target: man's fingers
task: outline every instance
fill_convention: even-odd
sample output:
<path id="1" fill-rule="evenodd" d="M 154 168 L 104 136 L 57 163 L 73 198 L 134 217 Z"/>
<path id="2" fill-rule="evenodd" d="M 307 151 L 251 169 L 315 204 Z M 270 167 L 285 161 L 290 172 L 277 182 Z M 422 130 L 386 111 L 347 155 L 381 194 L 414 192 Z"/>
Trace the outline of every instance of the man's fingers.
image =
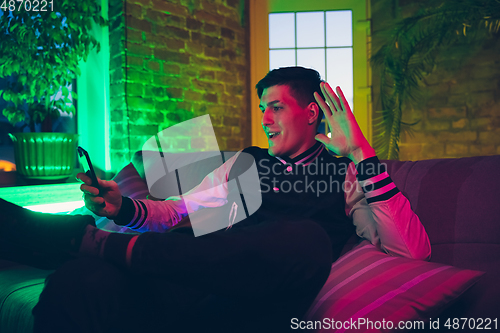
<path id="1" fill-rule="evenodd" d="M 79 173 L 76 175 L 76 179 L 81 181 L 86 184 L 89 185 L 91 184 L 91 180 L 89 176 L 88 176 L 84 173 Z"/>
<path id="2" fill-rule="evenodd" d="M 81 191 L 87 194 L 89 194 L 93 196 L 97 196 L 99 194 L 99 190 L 95 187 L 84 184 L 83 183 L 80 187 Z"/>
<path id="3" fill-rule="evenodd" d="M 315 137 L 316 140 L 322 142 L 320 143 L 326 144 L 328 142 L 329 138 L 324 134 L 320 133 L 321 134 L 317 134 Z"/>
<path id="4" fill-rule="evenodd" d="M 85 173 L 79 173 L 76 175 L 76 179 L 81 181 L 87 185 L 94 185 L 95 187 L 95 184 L 92 184 L 92 181 L 90 177 Z M 96 175 L 96 178 L 100 187 L 103 188 L 108 188 L 112 187 L 112 186 L 109 181 L 102 180 L 98 177 Z"/>
<path id="5" fill-rule="evenodd" d="M 98 196 L 94 196 L 86 194 L 84 196 L 84 201 L 93 205 L 100 205 L 104 203 L 104 199 L 102 197 Z"/>
<path id="6" fill-rule="evenodd" d="M 114 181 L 110 181 L 102 180 L 98 178 L 97 178 L 99 185 L 101 188 L 102 189 L 113 189 L 116 183 Z"/>
<path id="7" fill-rule="evenodd" d="M 321 85 L 324 94 L 329 100 L 335 108 L 335 111 L 341 111 L 342 109 L 341 104 L 339 99 L 333 90 L 328 83 L 325 83 Z"/>
<path id="8" fill-rule="evenodd" d="M 327 119 L 332 116 L 332 113 L 330 108 L 323 99 L 317 92 L 314 92 L 314 96 L 321 109 L 322 109 L 324 114 Z"/>
<path id="9" fill-rule="evenodd" d="M 335 104 L 335 102 L 328 93 L 326 87 L 326 83 L 321 83 L 320 86 L 322 92 L 324 96 L 326 101 L 329 105 L 329 107 L 328 107 L 332 112 L 332 113 L 337 111 L 337 107 Z"/>
<path id="10" fill-rule="evenodd" d="M 343 93 L 343 92 L 339 86 L 336 87 L 336 88 L 338 96 L 339 96 L 342 102 L 342 109 L 345 111 L 351 111 L 350 108 L 350 107 Z"/>
<path id="11" fill-rule="evenodd" d="M 88 194 L 84 194 L 83 200 L 84 200 L 85 205 L 87 208 L 95 213 L 98 213 L 106 206 L 105 201 L 102 197 L 89 195 Z"/>

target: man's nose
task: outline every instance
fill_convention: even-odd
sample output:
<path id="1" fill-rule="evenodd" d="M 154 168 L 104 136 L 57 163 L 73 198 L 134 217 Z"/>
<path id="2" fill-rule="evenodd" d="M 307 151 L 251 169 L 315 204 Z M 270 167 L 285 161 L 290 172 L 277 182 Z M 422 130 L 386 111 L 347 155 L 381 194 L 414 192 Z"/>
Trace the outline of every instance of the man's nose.
<path id="1" fill-rule="evenodd" d="M 264 126 L 268 126 L 273 124 L 274 123 L 273 119 L 273 115 L 271 111 L 268 109 L 266 109 L 263 114 L 262 119 L 262 125 Z"/>

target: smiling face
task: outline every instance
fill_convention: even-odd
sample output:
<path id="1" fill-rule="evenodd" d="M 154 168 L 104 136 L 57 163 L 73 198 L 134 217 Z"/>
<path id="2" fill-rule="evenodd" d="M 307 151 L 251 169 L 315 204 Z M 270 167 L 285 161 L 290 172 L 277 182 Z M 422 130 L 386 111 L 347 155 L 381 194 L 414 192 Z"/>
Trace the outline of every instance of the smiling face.
<path id="1" fill-rule="evenodd" d="M 262 118 L 262 126 L 268 138 L 269 146 L 269 154 L 272 156 L 280 156 L 293 158 L 305 151 L 315 144 L 316 124 L 319 109 L 314 102 L 305 107 L 301 107 L 290 92 L 290 88 L 286 85 L 274 85 L 263 90 L 259 107 L 263 113 Z"/>

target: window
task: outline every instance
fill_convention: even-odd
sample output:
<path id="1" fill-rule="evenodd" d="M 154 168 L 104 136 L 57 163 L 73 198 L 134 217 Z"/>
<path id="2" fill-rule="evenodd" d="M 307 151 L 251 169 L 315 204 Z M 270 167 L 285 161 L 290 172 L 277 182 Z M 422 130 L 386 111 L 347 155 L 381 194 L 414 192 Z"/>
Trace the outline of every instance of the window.
<path id="1" fill-rule="evenodd" d="M 370 2 L 366 0 L 338 0 L 334 1 L 322 0 L 250 0 L 250 36 L 251 82 L 252 88 L 270 69 L 286 66 L 300 66 L 313 68 L 319 71 L 324 79 L 334 86 L 340 86 L 352 108 L 360 127 L 370 142 L 371 140 L 371 75 L 369 63 L 370 51 Z M 252 144 L 262 147 L 267 147 L 267 140 L 262 131 L 258 97 L 252 90 Z"/>
<path id="2" fill-rule="evenodd" d="M 349 105 L 353 106 L 353 64 L 352 31 L 352 10 L 343 10 L 341 11 L 326 11 L 283 13 L 269 13 L 269 69 L 290 66 L 300 66 L 317 70 L 321 75 L 322 79 L 333 84 L 341 87 Z M 319 131 L 326 134 L 328 128 L 324 119 Z"/>

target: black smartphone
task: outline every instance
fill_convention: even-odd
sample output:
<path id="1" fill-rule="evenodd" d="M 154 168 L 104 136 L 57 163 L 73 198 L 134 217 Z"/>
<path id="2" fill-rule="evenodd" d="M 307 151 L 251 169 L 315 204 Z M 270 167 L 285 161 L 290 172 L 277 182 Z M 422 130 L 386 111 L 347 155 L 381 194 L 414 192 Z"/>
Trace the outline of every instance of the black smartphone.
<path id="1" fill-rule="evenodd" d="M 82 165 L 84 172 L 90 177 L 92 182 L 92 186 L 98 188 L 99 190 L 99 187 L 96 175 L 92 164 L 88 153 L 86 150 L 79 146 L 78 145 L 77 149 L 79 157 L 79 160 Z"/>

